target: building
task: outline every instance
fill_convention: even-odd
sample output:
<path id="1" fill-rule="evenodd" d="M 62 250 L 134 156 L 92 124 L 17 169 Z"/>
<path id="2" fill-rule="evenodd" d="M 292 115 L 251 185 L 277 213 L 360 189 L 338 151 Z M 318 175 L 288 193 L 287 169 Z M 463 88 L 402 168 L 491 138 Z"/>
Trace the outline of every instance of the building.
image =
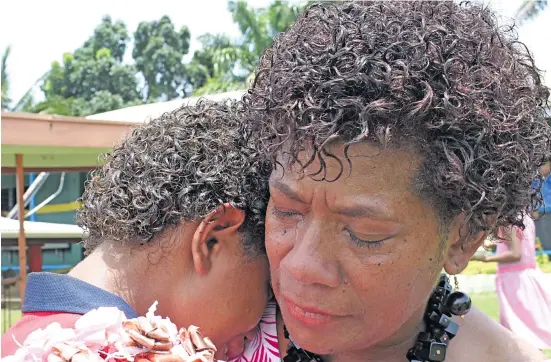
<path id="1" fill-rule="evenodd" d="M 79 244 L 82 239 L 83 230 L 75 225 L 29 221 L 25 221 L 24 227 L 27 241 L 29 258 L 29 271 L 54 270 L 66 269 L 71 267 L 81 259 L 81 249 Z M 2 241 L 2 271 L 3 275 L 11 276 L 19 273 L 18 256 L 18 247 L 19 221 L 2 217 L 0 219 L 0 225 Z M 32 257 L 35 253 L 39 253 L 38 257 Z"/>
<path id="2" fill-rule="evenodd" d="M 26 207 L 27 212 L 37 208 L 35 213 L 25 219 L 31 221 L 61 224 L 75 224 L 75 212 L 79 206 L 78 199 L 82 195 L 89 171 L 99 166 L 99 155 L 109 152 L 114 144 L 122 138 L 134 126 L 142 123 L 149 118 L 158 116 L 165 112 L 173 110 L 184 104 L 193 104 L 198 97 L 132 107 L 82 118 L 20 113 L 2 113 L 2 155 L 1 198 L 2 216 L 6 216 L 12 211 L 12 216 L 17 217 L 14 208 L 17 204 L 15 155 L 22 155 L 24 171 L 24 183 L 26 191 L 39 177 L 47 177 L 34 196 Z M 47 243 L 42 246 L 42 264 L 44 269 L 58 269 L 75 265 L 83 258 L 82 245 L 73 243 Z M 8 247 L 2 242 L 2 271 L 19 270 L 19 261 L 17 243 Z M 207 97 L 214 100 L 228 98 L 238 99 L 245 93 L 241 91 L 214 95 Z M 50 201 L 42 206 L 45 201 Z"/>

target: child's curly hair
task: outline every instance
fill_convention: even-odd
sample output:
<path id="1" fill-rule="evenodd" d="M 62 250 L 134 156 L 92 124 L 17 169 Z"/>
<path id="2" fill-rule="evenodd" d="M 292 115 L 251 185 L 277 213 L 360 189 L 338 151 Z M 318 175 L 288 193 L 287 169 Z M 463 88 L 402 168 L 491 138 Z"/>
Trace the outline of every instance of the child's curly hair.
<path id="1" fill-rule="evenodd" d="M 105 165 L 92 174 L 82 197 L 83 206 L 77 215 L 77 223 L 89 233 L 84 242 L 87 249 L 92 249 L 105 240 L 123 243 L 145 243 L 169 226 L 177 224 L 182 220 L 191 221 L 201 219 L 223 203 L 230 203 L 246 212 L 246 219 L 241 229 L 245 237 L 243 241 L 245 249 L 255 253 L 264 252 L 264 219 L 268 196 L 267 179 L 270 170 L 257 155 L 250 132 L 242 114 L 242 105 L 234 101 L 216 103 L 201 99 L 195 106 L 184 106 L 138 127 L 106 156 Z"/>

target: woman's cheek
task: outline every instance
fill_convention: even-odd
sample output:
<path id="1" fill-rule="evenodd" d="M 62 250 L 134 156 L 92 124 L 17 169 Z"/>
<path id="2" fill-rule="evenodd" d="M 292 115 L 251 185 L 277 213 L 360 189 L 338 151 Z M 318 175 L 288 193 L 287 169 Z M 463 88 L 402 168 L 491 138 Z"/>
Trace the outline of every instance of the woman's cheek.
<path id="1" fill-rule="evenodd" d="M 281 228 L 276 225 L 277 221 L 267 219 L 266 224 L 266 236 L 265 242 L 269 260 L 271 266 L 274 263 L 279 261 L 279 256 L 283 248 L 284 242 L 283 237 L 285 232 L 281 230 Z"/>
<path id="2" fill-rule="evenodd" d="M 290 229 L 289 225 L 282 223 L 274 216 L 269 216 L 266 220 L 266 248 L 270 266 L 272 278 L 277 277 L 276 275 L 281 261 L 293 248 L 295 242 L 296 228 Z"/>

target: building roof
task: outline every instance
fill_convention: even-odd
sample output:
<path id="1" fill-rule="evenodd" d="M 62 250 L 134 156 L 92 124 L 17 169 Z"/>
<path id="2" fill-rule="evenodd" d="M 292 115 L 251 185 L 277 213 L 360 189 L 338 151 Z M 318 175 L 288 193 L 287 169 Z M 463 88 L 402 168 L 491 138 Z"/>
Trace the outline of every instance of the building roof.
<path id="1" fill-rule="evenodd" d="M 84 231 L 80 227 L 75 225 L 28 221 L 24 221 L 24 226 L 26 238 L 29 239 L 79 239 L 84 235 Z M 19 233 L 19 220 L 0 217 L 1 238 L 12 239 L 17 238 Z"/>
<path id="2" fill-rule="evenodd" d="M 15 173 L 15 154 L 22 154 L 25 172 L 51 171 L 86 171 L 101 166 L 100 155 L 111 151 L 114 145 L 120 141 L 132 128 L 152 118 L 159 116 L 163 113 L 174 110 L 184 104 L 194 104 L 200 97 L 189 98 L 126 108 L 85 117 L 73 117 L 26 113 L 3 112 L 1 125 L 2 143 L 2 153 L 1 157 L 2 173 Z M 238 99 L 243 95 L 244 91 L 217 94 L 204 97 L 213 100 L 220 100 L 228 98 Z"/>
<path id="3" fill-rule="evenodd" d="M 164 113 L 172 111 L 184 105 L 194 105 L 200 98 L 206 98 L 215 101 L 220 101 L 226 99 L 240 99 L 245 93 L 245 91 L 235 91 L 217 94 L 200 97 L 192 97 L 188 98 L 156 103 L 140 105 L 93 115 L 86 117 L 87 120 L 100 120 L 114 122 L 129 122 L 139 124 L 156 117 L 160 116 Z"/>

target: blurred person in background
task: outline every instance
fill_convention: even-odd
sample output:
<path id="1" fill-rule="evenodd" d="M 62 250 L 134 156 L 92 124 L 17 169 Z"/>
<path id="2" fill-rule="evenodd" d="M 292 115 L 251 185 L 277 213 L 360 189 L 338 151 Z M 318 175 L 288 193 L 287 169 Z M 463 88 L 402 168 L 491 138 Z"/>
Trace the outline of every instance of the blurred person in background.
<path id="1" fill-rule="evenodd" d="M 533 214 L 536 227 L 536 236 L 540 239 L 543 249 L 550 250 L 551 248 L 551 177 L 548 176 L 551 172 L 551 160 L 548 160 L 544 165 L 540 167 L 540 173 L 545 179 L 542 185 L 541 189 L 543 200 L 543 205 Z"/>
<path id="2" fill-rule="evenodd" d="M 523 218 L 524 228 L 513 226 L 499 229 L 496 241 L 496 255 L 475 254 L 472 260 L 498 263 L 496 277 L 496 288 L 500 309 L 500 323 L 515 334 L 531 343 L 539 349 L 546 349 L 551 348 L 551 281 L 539 268 L 536 262 L 536 228 L 534 220 L 526 213 Z"/>

